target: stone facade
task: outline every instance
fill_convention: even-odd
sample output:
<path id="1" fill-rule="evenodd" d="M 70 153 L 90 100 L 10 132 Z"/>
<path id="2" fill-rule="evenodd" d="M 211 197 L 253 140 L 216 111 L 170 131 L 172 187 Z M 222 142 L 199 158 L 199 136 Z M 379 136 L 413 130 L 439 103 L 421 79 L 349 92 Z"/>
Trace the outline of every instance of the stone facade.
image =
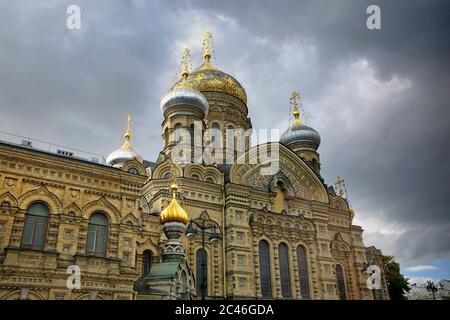
<path id="1" fill-rule="evenodd" d="M 166 237 L 158 217 L 171 201 L 170 187 L 173 174 L 177 177 L 179 202 L 191 219 L 201 218 L 213 220 L 220 228 L 221 239 L 218 243 L 204 242 L 206 257 L 206 298 L 211 299 L 389 299 L 383 274 L 382 290 L 372 291 L 367 288 L 367 275 L 363 271 L 368 262 L 382 266 L 382 254 L 377 248 L 364 248 L 361 227 L 352 224 L 354 213 L 346 200 L 325 184 L 320 174 L 320 159 L 316 149 L 318 145 L 300 141 L 287 146 L 281 143 L 272 143 L 266 147 L 279 155 L 275 160 L 260 159 L 259 147 L 250 148 L 250 137 L 244 138 L 245 150 L 243 154 L 233 150 L 234 164 L 176 163 L 171 162 L 172 148 L 177 145 L 176 127 L 192 128 L 194 121 L 201 121 L 201 130 L 208 130 L 215 123 L 225 138 L 227 128 L 251 130 L 245 92 L 235 79 L 207 64 L 194 73 L 199 80 L 191 81 L 207 100 L 209 112 L 205 114 L 191 105 L 170 106 L 162 123 L 163 147 L 155 163 L 136 157 L 123 162 L 113 159 L 114 167 L 73 157 L 44 152 L 29 146 L 0 142 L 0 299 L 165 299 L 198 298 L 199 251 L 204 245 L 200 233 L 190 240 L 183 235 L 179 243 Z M 24 234 L 24 228 L 39 228 L 27 220 L 32 204 L 42 203 L 50 214 L 45 218 L 36 218 L 45 229 L 43 245 L 38 248 L 28 246 Z M 80 267 L 81 288 L 68 289 L 69 266 Z M 116 152 L 122 159 L 136 154 L 129 143 L 131 136 L 129 119 L 125 145 Z M 96 243 L 100 236 L 106 236 L 106 247 L 91 249 L 90 241 Z M 261 174 L 268 163 L 279 167 L 274 174 Z M 92 217 L 98 213 L 107 218 L 107 225 L 97 224 Z M 163 259 L 176 251 L 183 252 L 178 261 Z M 203 149 L 212 141 L 210 137 L 191 147 Z M 171 238 L 174 229 L 170 223 L 164 229 Z M 26 237 L 35 237 L 34 233 L 29 230 Z M 258 158 L 257 162 L 248 162 L 249 158 Z"/>

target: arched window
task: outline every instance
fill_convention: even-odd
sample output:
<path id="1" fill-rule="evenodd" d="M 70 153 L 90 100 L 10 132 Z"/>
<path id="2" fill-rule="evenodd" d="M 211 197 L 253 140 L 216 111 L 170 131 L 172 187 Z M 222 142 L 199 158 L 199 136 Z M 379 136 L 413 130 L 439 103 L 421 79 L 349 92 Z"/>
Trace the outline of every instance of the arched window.
<path id="1" fill-rule="evenodd" d="M 179 123 L 177 123 L 174 127 L 174 140 L 175 142 L 179 142 L 183 140 L 182 127 L 183 126 Z"/>
<path id="2" fill-rule="evenodd" d="M 22 247 L 28 247 L 34 249 L 40 250 L 44 249 L 45 240 L 46 236 L 49 218 L 49 209 L 44 203 L 38 202 L 29 206 L 26 217 L 24 227 L 22 241 Z"/>
<path id="3" fill-rule="evenodd" d="M 271 278 L 270 263 L 269 246 L 266 240 L 261 240 L 259 243 L 259 259 L 260 275 L 261 289 L 261 293 L 263 297 L 272 297 L 272 287 Z"/>
<path id="4" fill-rule="evenodd" d="M 281 243 L 278 248 L 279 259 L 280 269 L 281 291 L 283 297 L 290 297 L 292 296 L 291 289 L 290 272 L 289 268 L 289 264 L 288 249 L 286 244 L 282 243 Z"/>
<path id="5" fill-rule="evenodd" d="M 143 252 L 142 259 L 142 275 L 149 275 L 150 273 L 151 266 L 152 254 L 150 250 L 146 250 Z"/>
<path id="6" fill-rule="evenodd" d="M 166 172 L 164 175 L 164 179 L 171 179 L 172 177 L 172 173 L 170 172 Z"/>
<path id="7" fill-rule="evenodd" d="M 195 128 L 194 124 L 191 124 L 190 127 L 190 131 L 189 129 L 190 136 L 191 146 L 194 146 L 195 140 Z"/>
<path id="8" fill-rule="evenodd" d="M 191 177 L 191 179 L 198 180 L 200 180 L 199 176 L 196 174 L 192 174 Z"/>
<path id="9" fill-rule="evenodd" d="M 337 285 L 339 297 L 340 300 L 346 300 L 346 292 L 344 276 L 343 270 L 341 265 L 337 264 L 335 269 L 337 282 Z"/>
<path id="10" fill-rule="evenodd" d="M 208 291 L 207 284 L 207 252 L 203 249 L 199 249 L 196 254 L 196 277 L 197 281 L 196 282 L 197 286 L 196 291 L 197 291 L 197 295 L 202 297 L 207 295 L 207 289 Z"/>
<path id="11" fill-rule="evenodd" d="M 302 298 L 305 299 L 310 299 L 309 284 L 308 277 L 307 264 L 306 255 L 306 251 L 304 247 L 299 245 L 297 248 L 297 261 L 298 265 L 299 283 Z"/>
<path id="12" fill-rule="evenodd" d="M 211 126 L 212 130 L 211 131 L 211 142 L 214 142 L 219 135 L 220 133 L 220 124 L 217 122 L 213 122 Z"/>
<path id="13" fill-rule="evenodd" d="M 108 219 L 104 214 L 100 213 L 94 213 L 90 218 L 88 226 L 87 247 L 87 253 L 97 256 L 106 256 L 106 246 L 108 235 Z"/>
<path id="14" fill-rule="evenodd" d="M 215 183 L 214 179 L 210 177 L 207 177 L 206 180 L 206 182 L 211 183 Z"/>
<path id="15" fill-rule="evenodd" d="M 169 144 L 169 130 L 166 126 L 166 128 L 164 132 L 164 136 L 165 146 L 166 148 Z"/>
<path id="16" fill-rule="evenodd" d="M 129 172 L 127 173 L 135 174 L 139 174 L 138 170 L 135 168 L 132 167 L 127 170 Z"/>

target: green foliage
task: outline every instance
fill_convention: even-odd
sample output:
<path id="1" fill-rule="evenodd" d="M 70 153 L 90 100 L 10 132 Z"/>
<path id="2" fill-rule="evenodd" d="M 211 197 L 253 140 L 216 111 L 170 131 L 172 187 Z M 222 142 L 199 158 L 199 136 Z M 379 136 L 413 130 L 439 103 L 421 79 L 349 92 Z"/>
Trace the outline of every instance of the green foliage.
<path id="1" fill-rule="evenodd" d="M 392 300 L 406 300 L 406 294 L 410 289 L 408 285 L 407 279 L 400 273 L 400 265 L 396 262 L 392 256 L 384 256 L 383 258 L 386 280 L 391 301 Z"/>

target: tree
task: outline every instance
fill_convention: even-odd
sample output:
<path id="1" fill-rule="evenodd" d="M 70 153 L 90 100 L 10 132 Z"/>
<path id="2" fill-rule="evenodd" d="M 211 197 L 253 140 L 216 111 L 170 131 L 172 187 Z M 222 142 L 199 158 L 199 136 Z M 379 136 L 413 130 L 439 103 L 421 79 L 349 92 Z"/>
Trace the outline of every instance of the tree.
<path id="1" fill-rule="evenodd" d="M 386 280 L 391 301 L 392 300 L 406 300 L 406 294 L 410 289 L 408 285 L 408 279 L 403 276 L 400 272 L 400 267 L 399 263 L 394 260 L 394 257 L 390 256 L 384 256 L 383 259 Z"/>
<path id="2" fill-rule="evenodd" d="M 430 281 L 427 281 L 427 285 L 426 287 L 427 291 L 431 292 L 433 297 L 433 300 L 436 300 L 435 294 L 438 290 L 439 289 L 435 286 L 434 282 Z"/>

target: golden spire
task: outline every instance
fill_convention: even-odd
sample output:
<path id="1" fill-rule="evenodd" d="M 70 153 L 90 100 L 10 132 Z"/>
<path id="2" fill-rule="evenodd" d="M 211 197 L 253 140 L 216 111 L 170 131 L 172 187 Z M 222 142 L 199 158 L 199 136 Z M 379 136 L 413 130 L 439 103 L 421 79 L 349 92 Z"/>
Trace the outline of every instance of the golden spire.
<path id="1" fill-rule="evenodd" d="M 160 220 L 161 224 L 168 222 L 179 222 L 187 224 L 189 220 L 189 217 L 187 213 L 180 205 L 177 200 L 177 192 L 179 188 L 176 181 L 176 177 L 175 173 L 176 167 L 173 161 L 171 166 L 172 176 L 172 180 L 170 188 L 172 192 L 172 199 L 169 205 L 161 212 L 160 216 Z"/>
<path id="2" fill-rule="evenodd" d="M 183 80 L 187 80 L 187 79 L 189 75 L 190 54 L 190 50 L 187 48 L 185 48 L 183 54 L 181 61 L 181 62 L 183 69 L 181 74 L 183 79 Z"/>
<path id="3" fill-rule="evenodd" d="M 299 98 L 299 94 L 297 91 L 293 91 L 290 98 L 290 102 L 291 106 L 293 109 L 294 122 L 293 126 L 300 126 L 302 123 L 300 119 L 300 113 L 297 100 Z"/>
<path id="4" fill-rule="evenodd" d="M 132 136 L 131 129 L 131 125 L 132 119 L 131 114 L 129 114 L 127 120 L 127 127 L 126 131 L 124 135 L 124 143 L 122 147 L 125 148 L 130 148 L 130 144 L 129 141 L 131 140 Z"/>
<path id="5" fill-rule="evenodd" d="M 171 165 L 171 177 L 171 187 L 170 188 L 172 192 L 172 196 L 174 200 L 176 197 L 176 193 L 179 187 L 178 187 L 176 179 L 176 166 L 174 162 L 172 162 Z"/>
<path id="6" fill-rule="evenodd" d="M 214 68 L 211 63 L 212 53 L 213 49 L 212 44 L 212 33 L 208 31 L 206 31 L 203 40 L 203 57 L 205 61 L 201 68 L 204 69 L 214 69 Z"/>

